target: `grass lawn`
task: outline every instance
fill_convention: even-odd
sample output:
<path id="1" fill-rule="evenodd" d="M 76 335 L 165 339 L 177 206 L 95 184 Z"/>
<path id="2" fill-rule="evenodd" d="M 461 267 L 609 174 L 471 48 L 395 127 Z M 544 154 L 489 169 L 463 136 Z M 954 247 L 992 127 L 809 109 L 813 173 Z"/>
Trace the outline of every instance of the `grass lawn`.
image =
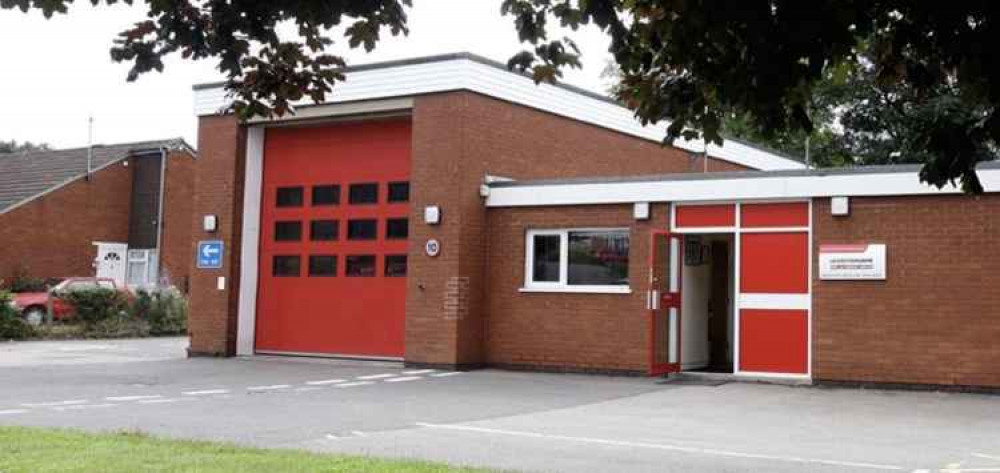
<path id="1" fill-rule="evenodd" d="M 445 465 L 413 461 L 382 460 L 363 457 L 315 454 L 301 451 L 253 449 L 218 443 L 162 439 L 135 433 L 90 434 L 75 431 L 12 427 L 0 427 L 0 473 L 243 473 L 287 473 L 378 472 L 464 472 L 483 471 L 450 467 Z"/>

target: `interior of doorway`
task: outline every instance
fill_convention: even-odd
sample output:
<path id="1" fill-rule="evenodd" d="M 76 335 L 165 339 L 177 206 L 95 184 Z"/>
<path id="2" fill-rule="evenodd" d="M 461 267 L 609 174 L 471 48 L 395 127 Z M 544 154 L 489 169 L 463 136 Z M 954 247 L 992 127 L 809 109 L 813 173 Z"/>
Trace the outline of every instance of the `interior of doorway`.
<path id="1" fill-rule="evenodd" d="M 700 234 L 684 236 L 682 274 L 682 328 L 681 332 L 682 370 L 721 373 L 733 373 L 735 326 L 734 308 L 735 274 L 734 236 L 730 234 Z"/>

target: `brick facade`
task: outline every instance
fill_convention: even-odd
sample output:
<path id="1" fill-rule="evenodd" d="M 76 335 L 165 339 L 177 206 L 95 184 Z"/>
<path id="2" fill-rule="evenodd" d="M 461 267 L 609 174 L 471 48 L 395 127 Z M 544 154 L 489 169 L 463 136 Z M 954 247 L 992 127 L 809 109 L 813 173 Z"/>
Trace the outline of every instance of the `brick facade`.
<path id="1" fill-rule="evenodd" d="M 168 276 L 171 283 L 185 292 L 189 289 L 190 261 L 192 257 L 190 250 L 192 230 L 196 161 L 185 153 L 174 151 L 169 155 L 165 171 L 163 220 L 160 260 L 161 266 L 161 278 Z"/>
<path id="2" fill-rule="evenodd" d="M 1000 294 L 992 277 L 1000 262 L 1000 195 L 973 196 L 921 196 L 917 197 L 851 198 L 849 217 L 831 217 L 828 198 L 814 200 L 814 255 L 820 244 L 866 242 L 887 244 L 887 279 L 883 281 L 821 281 L 814 273 L 813 294 L 813 375 L 816 380 L 1000 387 Z"/>
<path id="3" fill-rule="evenodd" d="M 0 278 L 21 275 L 43 278 L 55 278 L 94 275 L 93 261 L 96 256 L 95 241 L 123 242 L 128 240 L 133 168 L 116 163 L 92 174 L 91 180 L 80 179 L 27 203 L 0 216 Z"/>

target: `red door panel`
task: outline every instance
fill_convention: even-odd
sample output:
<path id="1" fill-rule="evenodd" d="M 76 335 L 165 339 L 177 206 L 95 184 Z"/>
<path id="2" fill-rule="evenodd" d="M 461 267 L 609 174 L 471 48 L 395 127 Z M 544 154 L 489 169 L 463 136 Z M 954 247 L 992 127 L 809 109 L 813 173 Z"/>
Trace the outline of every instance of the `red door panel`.
<path id="1" fill-rule="evenodd" d="M 806 311 L 798 310 L 746 309 L 740 311 L 740 367 L 742 371 L 776 373 L 807 374 L 808 352 L 808 316 Z"/>
<path id="2" fill-rule="evenodd" d="M 696 227 L 731 227 L 735 225 L 735 204 L 721 204 L 719 205 L 679 205 L 676 209 L 675 223 L 677 228 Z"/>
<path id="3" fill-rule="evenodd" d="M 263 351 L 394 357 L 403 356 L 406 284 L 405 273 L 386 274 L 386 256 L 407 256 L 406 232 L 388 238 L 388 220 L 409 218 L 409 199 L 389 200 L 389 184 L 408 183 L 410 172 L 410 124 L 408 119 L 308 127 L 268 129 L 265 139 L 258 297 L 256 329 L 256 350 Z M 376 184 L 375 203 L 351 203 L 351 186 L 358 184 Z M 374 234 L 356 233 L 369 238 L 349 239 L 351 221 L 374 221 Z M 348 276 L 348 260 L 353 256 L 373 257 L 373 267 L 364 264 L 362 275 Z M 310 256 L 318 257 L 315 273 L 310 270 Z M 318 222 L 316 234 L 319 239 L 313 239 L 313 222 Z M 293 271 L 295 257 L 298 262 L 298 271 Z M 284 194 L 279 206 L 279 188 Z"/>
<path id="4" fill-rule="evenodd" d="M 741 226 L 754 228 L 765 227 L 809 227 L 809 207 L 807 202 L 792 202 L 785 203 L 742 204 L 741 209 Z"/>
<path id="5" fill-rule="evenodd" d="M 740 272 L 741 281 L 740 289 L 742 293 L 808 293 L 808 233 L 802 232 L 794 233 L 745 233 L 741 235 Z"/>

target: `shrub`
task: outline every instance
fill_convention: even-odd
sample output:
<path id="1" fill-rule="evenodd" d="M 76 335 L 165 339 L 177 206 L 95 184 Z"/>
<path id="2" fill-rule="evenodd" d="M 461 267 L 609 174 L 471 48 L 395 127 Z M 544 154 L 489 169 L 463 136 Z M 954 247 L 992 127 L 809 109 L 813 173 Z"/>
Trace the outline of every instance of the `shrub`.
<path id="1" fill-rule="evenodd" d="M 4 291 L 0 291 L 0 339 L 21 339 L 30 338 L 35 335 L 35 330 L 21 319 L 16 309 L 9 304 L 12 299 L 11 293 Z"/>
<path id="2" fill-rule="evenodd" d="M 92 323 L 88 323 L 84 331 L 84 336 L 91 338 L 126 338 L 145 337 L 150 334 L 150 329 L 149 325 L 146 321 L 134 318 L 123 312 L 119 312 L 104 319 Z"/>
<path id="3" fill-rule="evenodd" d="M 22 273 L 16 273 L 6 284 L 7 288 L 13 293 L 32 292 L 44 292 L 48 290 L 48 285 L 49 281 L 45 279 L 32 277 Z"/>
<path id="4" fill-rule="evenodd" d="M 90 325 L 117 317 L 125 311 L 128 305 L 125 297 L 117 291 L 103 288 L 68 292 L 59 295 L 73 307 L 77 318 L 85 324 Z"/>
<path id="5" fill-rule="evenodd" d="M 175 288 L 152 291 L 140 290 L 132 305 L 131 312 L 133 317 L 147 321 L 149 325 L 149 332 L 153 335 L 175 335 L 185 333 L 187 328 L 188 306 L 186 299 Z"/>

